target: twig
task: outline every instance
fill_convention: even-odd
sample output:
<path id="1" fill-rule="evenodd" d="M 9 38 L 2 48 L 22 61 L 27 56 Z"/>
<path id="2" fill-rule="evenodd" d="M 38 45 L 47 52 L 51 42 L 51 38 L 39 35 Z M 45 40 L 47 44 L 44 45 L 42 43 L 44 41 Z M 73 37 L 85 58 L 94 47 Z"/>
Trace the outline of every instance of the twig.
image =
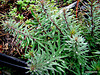
<path id="1" fill-rule="evenodd" d="M 91 0 L 91 19 L 92 17 L 91 21 L 92 27 L 91 36 L 93 36 L 93 31 L 95 27 L 94 25 L 93 18 L 93 4 L 94 0 Z"/>
<path id="2" fill-rule="evenodd" d="M 39 24 L 43 30 L 45 34 L 47 34 L 44 30 L 44 29 L 39 21 L 38 17 L 37 20 Z"/>
<path id="3" fill-rule="evenodd" d="M 52 18 L 50 16 L 50 19 L 53 23 L 63 36 L 64 36 L 64 35 L 61 30 L 56 24 Z M 44 0 L 41 1 L 42 8 L 47 15 L 48 18 L 49 16 L 45 9 L 44 8 L 44 4 L 43 6 Z"/>
<path id="4" fill-rule="evenodd" d="M 65 21 L 69 30 L 70 30 L 69 25 L 66 18 L 66 14 L 65 11 L 67 10 L 63 9 Z"/>
<path id="5" fill-rule="evenodd" d="M 20 33 L 24 35 L 26 37 L 32 37 L 30 38 L 34 39 L 35 42 L 36 38 L 35 40 L 31 35 L 29 36 L 30 35 L 25 35 L 25 33 L 20 31 L 15 28 L 14 28 L 9 25 L 7 25 L 7 26 L 15 31 Z"/>
<path id="6" fill-rule="evenodd" d="M 76 18 L 78 18 L 77 12 L 78 14 L 78 9 L 79 1 L 81 0 L 77 0 L 76 12 Z"/>

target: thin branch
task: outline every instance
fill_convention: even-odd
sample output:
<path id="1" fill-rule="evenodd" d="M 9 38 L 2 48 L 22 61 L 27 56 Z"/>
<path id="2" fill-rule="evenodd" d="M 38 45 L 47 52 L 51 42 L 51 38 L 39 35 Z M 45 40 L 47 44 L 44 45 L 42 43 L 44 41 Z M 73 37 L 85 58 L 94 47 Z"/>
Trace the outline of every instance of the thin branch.
<path id="1" fill-rule="evenodd" d="M 44 29 L 39 21 L 38 17 L 37 20 L 39 24 L 43 30 L 45 34 L 47 34 L 44 30 Z"/>
<path id="2" fill-rule="evenodd" d="M 25 35 L 25 33 L 20 31 L 15 28 L 14 28 L 9 25 L 6 26 L 17 32 L 22 34 L 26 37 L 31 37 L 31 38 L 35 40 L 33 41 L 37 40 L 33 38 L 34 37 L 30 35 L 30 36 L 29 35 Z"/>
<path id="3" fill-rule="evenodd" d="M 36 19 L 43 30 L 45 34 L 47 34 L 43 27 L 42 26 L 39 20 L 40 19 L 36 17 Z M 34 13 L 35 13 L 35 12 L 34 11 Z"/>
<path id="4" fill-rule="evenodd" d="M 51 20 L 59 31 L 60 31 L 60 32 L 64 37 L 64 35 L 61 30 L 59 27 L 58 29 L 58 27 L 54 21 L 52 21 L 54 20 L 50 18 Z"/>
<path id="5" fill-rule="evenodd" d="M 64 35 L 61 30 L 56 24 L 52 18 L 50 16 L 50 20 L 53 22 L 56 27 L 60 32 L 64 37 Z M 44 1 L 42 0 L 41 2 L 42 8 L 47 15 L 48 18 L 49 16 L 45 9 L 44 8 L 44 4 L 43 6 Z"/>
<path id="6" fill-rule="evenodd" d="M 76 12 L 76 18 L 78 18 L 78 7 L 80 0 L 77 0 Z"/>
<path id="7" fill-rule="evenodd" d="M 69 25 L 66 18 L 66 12 L 65 14 L 66 9 L 63 9 L 65 21 L 69 30 L 70 30 Z"/>
<path id="8" fill-rule="evenodd" d="M 95 27 L 94 25 L 93 18 L 93 4 L 94 0 L 91 0 L 91 19 L 92 17 L 91 21 L 92 27 L 91 36 L 93 36 L 93 31 Z"/>

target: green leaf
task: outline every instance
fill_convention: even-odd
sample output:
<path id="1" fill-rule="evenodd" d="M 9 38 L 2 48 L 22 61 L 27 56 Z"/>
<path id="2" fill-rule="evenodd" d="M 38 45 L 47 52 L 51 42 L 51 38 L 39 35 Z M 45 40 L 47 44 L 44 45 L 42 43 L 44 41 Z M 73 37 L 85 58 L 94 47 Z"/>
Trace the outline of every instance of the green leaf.
<path id="1" fill-rule="evenodd" d="M 38 44 L 45 48 L 45 46 L 40 42 L 41 41 L 35 40 Z"/>
<path id="2" fill-rule="evenodd" d="M 98 52 L 91 52 L 94 54 L 100 54 L 100 51 L 96 51 Z"/>
<path id="3" fill-rule="evenodd" d="M 31 10 L 32 15 L 36 20 L 36 17 L 33 11 Z"/>
<path id="4" fill-rule="evenodd" d="M 58 67 L 56 68 L 63 72 L 66 72 L 60 67 Z"/>

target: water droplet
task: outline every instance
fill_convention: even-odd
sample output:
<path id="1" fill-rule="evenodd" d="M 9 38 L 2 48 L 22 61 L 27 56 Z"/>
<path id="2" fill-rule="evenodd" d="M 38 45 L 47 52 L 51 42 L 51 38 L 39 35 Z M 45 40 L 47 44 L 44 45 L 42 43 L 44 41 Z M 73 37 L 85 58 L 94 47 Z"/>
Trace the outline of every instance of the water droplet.
<path id="1" fill-rule="evenodd" d="M 76 54 L 78 54 L 78 52 L 76 50 Z"/>
<path id="2" fill-rule="evenodd" d="M 40 54 L 36 54 L 39 56 L 40 56 Z"/>
<path id="3" fill-rule="evenodd" d="M 79 63 L 80 65 L 82 64 L 80 63 Z"/>
<path id="4" fill-rule="evenodd" d="M 40 27 L 37 27 L 38 30 Z"/>
<path id="5" fill-rule="evenodd" d="M 55 56 L 56 55 L 52 56 L 55 57 Z"/>
<path id="6" fill-rule="evenodd" d="M 61 53 L 61 52 L 62 51 L 58 52 Z"/>
<path id="7" fill-rule="evenodd" d="M 86 66 L 86 63 L 85 64 Z"/>
<path id="8" fill-rule="evenodd" d="M 61 61 L 64 63 L 65 63 L 65 61 Z"/>
<path id="9" fill-rule="evenodd" d="M 49 63 L 49 61 L 46 62 Z"/>

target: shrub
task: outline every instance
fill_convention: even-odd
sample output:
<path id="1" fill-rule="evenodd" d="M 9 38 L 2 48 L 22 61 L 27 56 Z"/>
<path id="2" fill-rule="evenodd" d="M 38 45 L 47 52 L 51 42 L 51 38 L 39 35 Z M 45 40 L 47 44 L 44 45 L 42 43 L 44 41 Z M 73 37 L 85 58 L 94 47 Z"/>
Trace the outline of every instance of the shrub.
<path id="1" fill-rule="evenodd" d="M 29 66 L 30 72 L 33 74 L 47 75 L 57 74 L 58 71 L 58 74 L 69 74 L 69 73 L 78 75 L 85 74 L 85 70 L 87 70 L 87 65 L 94 65 L 89 62 L 89 60 L 90 60 L 94 62 L 94 60 L 91 60 L 95 58 L 98 60 L 100 59 L 95 57 L 99 55 L 97 55 L 92 57 L 89 53 L 93 53 L 93 51 L 96 55 L 96 52 L 99 53 L 99 49 L 100 42 L 99 37 L 100 39 L 99 33 L 100 25 L 99 27 L 100 21 L 100 15 L 99 17 L 100 12 L 99 8 L 96 7 L 100 5 L 100 4 L 97 3 L 97 1 L 89 1 L 89 4 L 85 4 L 89 11 L 85 14 L 87 14 L 88 18 L 82 18 L 81 22 L 76 18 L 74 17 L 76 16 L 69 11 L 66 11 L 66 9 L 63 9 L 61 14 L 58 16 L 56 16 L 57 12 L 59 12 L 59 9 L 55 8 L 55 10 L 52 10 L 53 2 L 51 7 L 50 2 L 45 0 L 46 1 L 42 0 L 43 1 L 38 1 L 36 6 L 33 11 L 33 9 L 31 9 L 31 13 L 34 18 L 33 20 L 27 20 L 27 22 L 22 21 L 22 20 L 19 22 L 17 22 L 13 19 L 9 19 L 9 17 L 7 21 L 2 21 L 4 30 L 8 31 L 15 36 L 17 44 L 21 44 L 20 45 L 21 48 L 25 48 L 25 56 L 28 60 L 27 62 Z M 37 11 L 35 10 L 40 9 Z"/>

